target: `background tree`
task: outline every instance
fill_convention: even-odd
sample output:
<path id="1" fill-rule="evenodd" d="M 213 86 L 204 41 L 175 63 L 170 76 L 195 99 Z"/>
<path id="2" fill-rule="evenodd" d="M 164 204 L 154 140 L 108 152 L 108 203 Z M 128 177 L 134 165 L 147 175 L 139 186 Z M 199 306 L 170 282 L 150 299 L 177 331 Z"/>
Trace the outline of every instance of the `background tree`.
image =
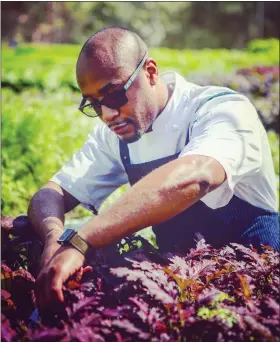
<path id="1" fill-rule="evenodd" d="M 280 9 L 279 2 L 262 1 L 256 2 L 243 2 L 239 1 L 227 2 L 18 2 L 2 2 L 2 39 L 32 42 L 67 43 L 81 43 L 96 31 L 106 26 L 119 25 L 127 27 L 137 32 L 151 46 L 164 46 L 172 48 L 244 48 L 249 40 L 257 38 L 279 37 L 279 25 Z"/>

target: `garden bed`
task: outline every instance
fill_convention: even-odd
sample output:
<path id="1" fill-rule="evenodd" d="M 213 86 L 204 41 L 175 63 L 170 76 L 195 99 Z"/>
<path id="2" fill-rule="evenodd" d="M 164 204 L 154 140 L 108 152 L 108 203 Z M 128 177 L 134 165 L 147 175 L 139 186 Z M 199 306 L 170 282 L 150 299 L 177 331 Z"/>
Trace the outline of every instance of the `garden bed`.
<path id="1" fill-rule="evenodd" d="M 1 271 L 2 287 L 2 341 L 155 341 L 279 341 L 280 332 L 279 319 L 279 285 L 280 279 L 279 254 L 269 247 L 264 245 L 262 253 L 235 243 L 215 250 L 202 239 L 186 255 L 162 254 L 146 240 L 138 236 L 127 239 L 116 249 L 98 250 L 94 258 L 87 260 L 85 264 L 93 266 L 92 271 L 74 276 L 64 284 L 65 304 L 59 307 L 53 307 L 52 312 L 38 314 L 34 292 L 34 284 L 38 269 L 38 262 L 42 247 L 24 217 L 15 220 L 10 217 L 2 217 L 2 267 Z"/>

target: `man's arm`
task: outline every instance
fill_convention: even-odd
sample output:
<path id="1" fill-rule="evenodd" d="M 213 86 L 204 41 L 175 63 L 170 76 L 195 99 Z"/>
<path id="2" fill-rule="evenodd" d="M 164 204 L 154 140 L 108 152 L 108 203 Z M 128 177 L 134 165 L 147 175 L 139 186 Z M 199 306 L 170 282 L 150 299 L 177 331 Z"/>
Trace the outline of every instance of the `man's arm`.
<path id="1" fill-rule="evenodd" d="M 41 238 L 44 243 L 47 235 L 53 231 L 57 231 L 62 232 L 64 225 L 64 214 L 76 207 L 79 203 L 79 201 L 63 189 L 58 185 L 52 182 L 49 182 L 34 195 L 30 203 L 28 210 L 28 217 L 32 224 L 32 225 Z"/>
<path id="2" fill-rule="evenodd" d="M 192 155 L 180 158 L 169 163 L 155 170 L 138 182 L 129 190 L 105 212 L 92 219 L 79 230 L 79 234 L 90 243 L 93 247 L 101 247 L 118 240 L 145 227 L 160 223 L 169 219 L 175 216 L 192 205 L 208 193 L 216 188 L 224 182 L 227 177 L 223 168 L 217 161 L 212 158 L 199 155 Z"/>
<path id="3" fill-rule="evenodd" d="M 44 250 L 41 261 L 41 267 L 45 266 L 46 264 L 60 246 L 57 242 L 58 237 L 62 234 L 64 227 L 64 215 L 78 205 L 79 201 L 54 182 L 49 182 L 33 196 L 28 209 L 28 217 L 33 227 L 44 243 Z"/>

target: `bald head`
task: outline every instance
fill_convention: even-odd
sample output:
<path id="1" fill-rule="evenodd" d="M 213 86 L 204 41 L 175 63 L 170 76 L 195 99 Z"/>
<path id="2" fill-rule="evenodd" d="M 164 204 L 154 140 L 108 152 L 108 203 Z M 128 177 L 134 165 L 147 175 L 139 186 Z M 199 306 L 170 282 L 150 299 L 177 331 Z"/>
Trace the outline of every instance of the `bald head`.
<path id="1" fill-rule="evenodd" d="M 90 71 L 95 72 L 97 68 L 99 72 L 110 73 L 114 70 L 124 69 L 128 74 L 134 71 L 147 50 L 147 46 L 139 36 L 133 32 L 121 27 L 110 27 L 99 31 L 86 41 L 80 53 L 77 63 L 77 80 L 80 81 L 82 73 L 83 74 Z"/>

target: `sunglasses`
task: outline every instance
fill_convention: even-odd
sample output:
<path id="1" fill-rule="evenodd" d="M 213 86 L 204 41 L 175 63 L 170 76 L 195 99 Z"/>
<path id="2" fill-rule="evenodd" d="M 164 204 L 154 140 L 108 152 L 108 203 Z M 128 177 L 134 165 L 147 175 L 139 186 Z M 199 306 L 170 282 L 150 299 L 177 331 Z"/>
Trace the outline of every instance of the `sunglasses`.
<path id="1" fill-rule="evenodd" d="M 102 105 L 112 109 L 118 109 L 128 103 L 128 99 L 125 93 L 132 84 L 138 75 L 145 62 L 149 52 L 146 52 L 143 58 L 132 75 L 123 87 L 122 89 L 115 91 L 104 96 L 101 101 L 95 100 L 88 100 L 87 98 L 83 98 L 79 107 L 79 110 L 84 114 L 90 117 L 96 117 L 102 115 Z"/>

